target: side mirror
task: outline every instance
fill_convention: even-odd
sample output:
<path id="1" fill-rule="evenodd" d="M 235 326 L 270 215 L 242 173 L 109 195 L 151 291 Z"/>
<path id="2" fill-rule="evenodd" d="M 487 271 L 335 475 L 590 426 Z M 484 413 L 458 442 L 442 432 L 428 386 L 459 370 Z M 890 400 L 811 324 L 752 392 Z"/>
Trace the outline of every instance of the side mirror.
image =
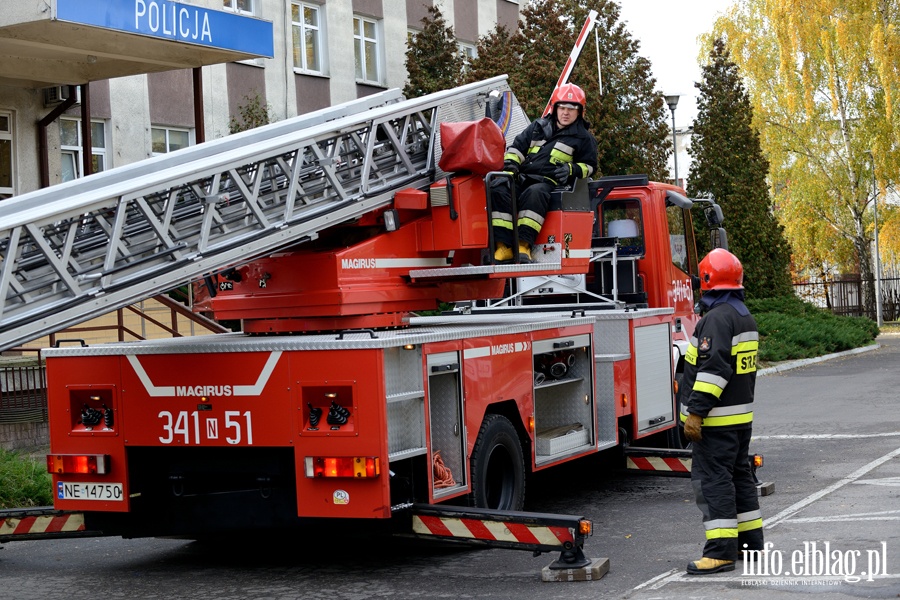
<path id="1" fill-rule="evenodd" d="M 696 275 L 692 275 L 690 276 L 691 280 L 691 284 L 692 288 L 695 292 L 700 290 L 701 282 L 700 277 Z"/>
<path id="2" fill-rule="evenodd" d="M 727 231 L 723 228 L 719 227 L 710 231 L 710 240 L 712 248 L 717 248 L 728 249 Z"/>
<path id="3" fill-rule="evenodd" d="M 703 210 L 707 221 L 707 224 L 710 229 L 715 228 L 722 224 L 724 221 L 724 215 L 721 207 L 717 204 L 713 204 Z"/>

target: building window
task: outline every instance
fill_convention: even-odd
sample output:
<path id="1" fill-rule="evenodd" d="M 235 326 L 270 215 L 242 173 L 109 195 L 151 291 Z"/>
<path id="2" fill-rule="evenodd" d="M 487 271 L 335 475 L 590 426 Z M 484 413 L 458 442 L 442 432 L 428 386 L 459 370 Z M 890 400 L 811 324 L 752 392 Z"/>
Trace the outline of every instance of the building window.
<path id="1" fill-rule="evenodd" d="M 322 20 L 321 8 L 319 6 L 301 2 L 292 2 L 293 49 L 294 67 L 303 71 L 319 74 L 323 73 L 324 69 L 323 50 L 326 46 L 324 42 L 324 24 Z"/>
<path id="2" fill-rule="evenodd" d="M 81 126 L 80 119 L 61 118 L 60 125 L 61 159 L 62 181 L 69 181 L 83 176 L 82 168 L 83 160 Z M 91 125 L 92 163 L 92 172 L 97 173 L 103 171 L 107 168 L 106 153 L 105 124 L 100 121 L 93 121 Z"/>
<path id="3" fill-rule="evenodd" d="M 7 111 L 0 111 L 0 199 L 4 199 L 15 194 L 13 182 L 14 181 L 13 142 L 13 122 L 12 113 Z"/>
<path id="4" fill-rule="evenodd" d="M 354 45 L 355 55 L 356 79 L 362 83 L 381 85 L 382 76 L 381 71 L 380 46 L 380 22 L 360 16 L 355 16 L 353 22 Z"/>
<path id="5" fill-rule="evenodd" d="M 189 130 L 184 129 L 161 127 L 155 126 L 151 128 L 152 142 L 152 154 L 157 155 L 176 151 L 191 145 L 191 134 Z"/>
<path id="6" fill-rule="evenodd" d="M 470 68 L 472 62 L 477 56 L 477 49 L 475 45 L 464 42 L 458 42 L 459 53 L 463 61 L 463 68 L 466 69 Z"/>
<path id="7" fill-rule="evenodd" d="M 241 14 L 254 15 L 254 0 L 223 0 L 223 5 L 225 10 L 232 11 Z"/>

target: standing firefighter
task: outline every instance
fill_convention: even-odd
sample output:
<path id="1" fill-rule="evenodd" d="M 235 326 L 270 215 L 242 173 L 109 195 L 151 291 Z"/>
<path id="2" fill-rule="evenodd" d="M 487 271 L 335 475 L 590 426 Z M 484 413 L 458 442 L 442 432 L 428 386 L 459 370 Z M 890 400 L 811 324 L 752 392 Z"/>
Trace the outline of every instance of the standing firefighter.
<path id="1" fill-rule="evenodd" d="M 744 303 L 743 268 L 737 257 L 723 249 L 714 249 L 699 264 L 704 315 L 697 325 L 687 352 L 683 384 L 686 400 L 683 404 L 681 417 L 686 437 L 693 442 L 691 478 L 698 506 L 702 513 L 706 539 L 702 559 L 688 563 L 687 573 L 702 574 L 733 570 L 740 550 L 761 550 L 763 546 L 762 516 L 759 509 L 758 496 L 749 460 L 749 443 L 751 439 L 758 339 L 757 324 Z"/>
<path id="2" fill-rule="evenodd" d="M 492 223 L 495 242 L 495 262 L 510 262 L 513 258 L 513 226 L 517 227 L 519 262 L 531 262 L 531 248 L 542 226 L 554 188 L 565 185 L 573 178 L 587 178 L 593 174 L 597 165 L 597 142 L 588 130 L 589 124 L 583 117 L 586 101 L 585 92 L 576 85 L 567 83 L 556 89 L 551 99 L 552 113 L 533 122 L 517 136 L 508 148 L 504 158 L 504 170 L 512 174 L 516 180 L 517 200 L 517 213 L 514 219 L 509 182 L 501 177 L 493 191 Z"/>

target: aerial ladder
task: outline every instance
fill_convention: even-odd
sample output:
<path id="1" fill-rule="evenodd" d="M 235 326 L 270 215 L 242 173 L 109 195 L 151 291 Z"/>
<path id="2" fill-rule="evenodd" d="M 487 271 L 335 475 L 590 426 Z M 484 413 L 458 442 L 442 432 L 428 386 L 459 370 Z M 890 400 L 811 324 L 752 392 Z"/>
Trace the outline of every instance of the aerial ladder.
<path id="1" fill-rule="evenodd" d="M 479 120 L 492 102 L 507 137 L 522 129 L 529 121 L 508 90 L 506 75 L 405 101 L 396 89 L 6 200 L 0 204 L 0 347 L 1 351 L 209 275 L 318 237 L 321 230 L 356 219 L 391 203 L 397 189 L 423 187 L 443 175 L 438 165 L 441 155 L 440 123 Z M 512 102 L 498 109 L 496 91 Z"/>

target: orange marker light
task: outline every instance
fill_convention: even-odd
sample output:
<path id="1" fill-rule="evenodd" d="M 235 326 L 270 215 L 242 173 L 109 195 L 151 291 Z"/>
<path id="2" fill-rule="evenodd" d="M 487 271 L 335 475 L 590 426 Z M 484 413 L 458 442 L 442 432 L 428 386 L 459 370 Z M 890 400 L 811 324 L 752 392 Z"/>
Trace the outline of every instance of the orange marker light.
<path id="1" fill-rule="evenodd" d="M 592 533 L 592 522 L 585 519 L 583 519 L 578 521 L 578 533 L 583 536 L 590 536 Z"/>

